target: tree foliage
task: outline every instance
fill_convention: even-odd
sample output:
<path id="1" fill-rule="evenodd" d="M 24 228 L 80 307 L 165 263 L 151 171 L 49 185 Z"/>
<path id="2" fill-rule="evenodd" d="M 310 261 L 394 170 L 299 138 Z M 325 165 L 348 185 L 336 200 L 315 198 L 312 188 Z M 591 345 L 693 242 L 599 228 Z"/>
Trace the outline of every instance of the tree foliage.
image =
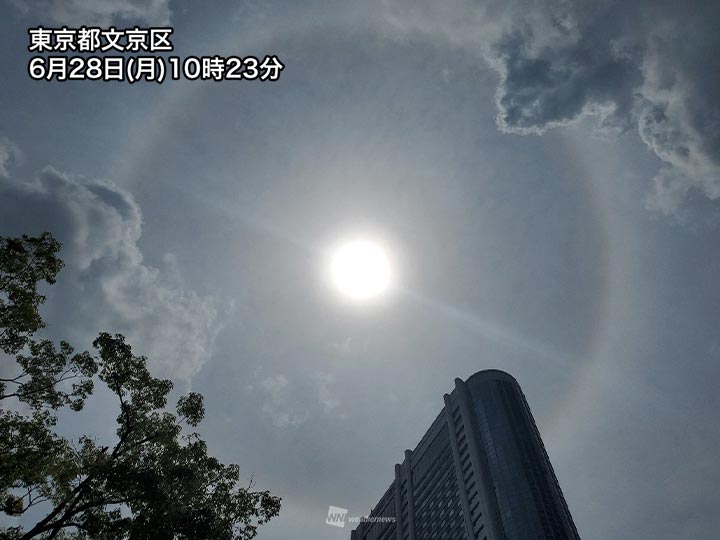
<path id="1" fill-rule="evenodd" d="M 37 238 L 0 238 L 0 346 L 6 362 L 14 357 L 17 374 L 0 380 L 0 512 L 9 516 L 42 515 L 34 524 L 0 529 L 0 538 L 200 539 L 241 540 L 255 538 L 258 527 L 279 513 L 280 499 L 265 491 L 255 491 L 252 482 L 242 486 L 238 465 L 226 465 L 208 454 L 207 445 L 194 430 L 204 417 L 203 397 L 195 392 L 179 398 L 174 413 L 167 411 L 167 399 L 173 383 L 151 376 L 145 358 L 134 354 L 122 335 L 101 333 L 93 343 L 96 353 L 77 353 L 64 341 L 57 348 L 49 339 L 35 339 L 35 333 L 45 325 L 38 310 L 45 298 L 38 293 L 38 282 L 53 283 L 63 263 L 57 256 L 61 245 L 47 233 Z M 94 389 L 94 382 L 103 383 L 116 399 L 118 408 L 116 439 L 110 444 L 104 444 L 87 435 L 73 442 L 56 433 L 57 413 L 63 406 L 79 412 Z"/>
<path id="2" fill-rule="evenodd" d="M 56 256 L 62 246 L 47 232 L 35 238 L 24 235 L 20 238 L 0 237 L 0 303 L 0 348 L 8 354 L 16 353 L 26 344 L 30 336 L 45 326 L 39 312 L 39 307 L 46 298 L 38 293 L 37 286 L 41 280 L 50 284 L 54 283 L 57 274 L 63 266 L 63 262 Z"/>

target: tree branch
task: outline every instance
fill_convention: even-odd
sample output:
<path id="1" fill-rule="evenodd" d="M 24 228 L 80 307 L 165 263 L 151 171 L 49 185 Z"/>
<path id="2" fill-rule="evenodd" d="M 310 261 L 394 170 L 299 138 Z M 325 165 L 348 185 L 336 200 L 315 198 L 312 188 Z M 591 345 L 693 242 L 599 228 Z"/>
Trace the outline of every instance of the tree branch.
<path id="1" fill-rule="evenodd" d="M 0 382 L 10 382 L 18 384 L 22 384 L 17 382 L 18 380 L 19 379 L 29 374 L 25 371 L 22 372 L 24 373 L 22 373 L 16 377 L 11 379 L 0 378 Z"/>
<path id="2" fill-rule="evenodd" d="M 65 376 L 73 370 L 71 369 L 67 369 L 61 376 L 61 378 L 57 379 L 52 383 L 47 385 L 40 388 L 35 389 L 31 391 L 18 393 L 18 392 L 7 394 L 0 396 L 0 399 L 4 399 L 12 397 L 24 397 L 33 395 L 50 389 L 54 387 L 58 384 L 65 381 L 74 379 L 82 377 L 78 373 L 71 376 Z"/>

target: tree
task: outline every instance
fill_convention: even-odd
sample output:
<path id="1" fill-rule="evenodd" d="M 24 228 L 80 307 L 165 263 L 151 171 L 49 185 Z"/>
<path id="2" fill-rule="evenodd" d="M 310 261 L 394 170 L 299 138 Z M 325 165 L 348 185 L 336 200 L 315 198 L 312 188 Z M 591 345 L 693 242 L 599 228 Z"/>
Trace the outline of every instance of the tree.
<path id="1" fill-rule="evenodd" d="M 14 356 L 19 373 L 13 377 L 0 379 L 0 513 L 19 517 L 34 507 L 45 513 L 31 528 L 10 527 L 0 531 L 0 538 L 15 539 L 50 538 L 153 539 L 213 539 L 244 540 L 256 537 L 258 527 L 279 514 L 280 499 L 265 491 L 255 491 L 253 482 L 241 486 L 238 465 L 225 465 L 207 453 L 207 445 L 194 430 L 204 417 L 203 396 L 194 392 L 179 398 L 173 414 L 165 408 L 173 383 L 153 377 L 147 369 L 146 358 L 134 355 L 122 335 L 101 333 L 93 343 L 97 353 L 75 353 L 71 346 L 63 341 L 58 348 L 48 339 L 35 339 L 35 333 L 45 325 L 38 311 L 45 298 L 37 292 L 40 281 L 52 284 L 63 263 L 57 256 L 61 245 L 46 232 L 38 238 L 0 238 L 0 348 L 8 360 Z M 87 435 L 73 442 L 56 433 L 57 411 L 64 406 L 80 412 L 94 388 L 94 382 L 105 384 L 118 401 L 116 441 L 104 446 Z M 12 411 L 6 407 L 13 400 L 16 405 Z"/>

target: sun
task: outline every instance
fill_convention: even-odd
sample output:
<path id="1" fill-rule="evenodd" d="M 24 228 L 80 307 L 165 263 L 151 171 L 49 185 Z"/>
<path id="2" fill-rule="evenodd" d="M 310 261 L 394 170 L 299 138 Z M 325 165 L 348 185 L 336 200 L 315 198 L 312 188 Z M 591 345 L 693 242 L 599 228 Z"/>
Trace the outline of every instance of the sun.
<path id="1" fill-rule="evenodd" d="M 364 302 L 381 298 L 387 294 L 393 283 L 393 273 L 389 255 L 384 247 L 378 242 L 369 239 L 359 238 L 340 243 L 332 252 L 330 256 L 329 267 L 330 280 L 335 289 L 348 299 L 359 302 Z"/>

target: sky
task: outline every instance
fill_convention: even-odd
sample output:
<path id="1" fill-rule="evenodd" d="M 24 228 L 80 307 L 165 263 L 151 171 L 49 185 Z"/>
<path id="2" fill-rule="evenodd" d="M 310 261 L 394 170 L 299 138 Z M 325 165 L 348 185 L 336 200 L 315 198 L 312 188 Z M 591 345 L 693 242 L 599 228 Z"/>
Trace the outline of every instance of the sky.
<path id="1" fill-rule="evenodd" d="M 441 408 L 456 379 L 490 367 L 506 370 L 520 382 L 527 398 L 582 538 L 716 538 L 720 529 L 720 397 L 720 280 L 720 4 L 715 2 L 621 1 L 379 0 L 352 2 L 109 0 L 4 0 L 0 5 L 0 235 L 38 234 L 49 229 L 63 244 L 64 268 L 44 307 L 48 335 L 86 349 L 99 331 L 122 332 L 158 375 L 205 396 L 207 415 L 199 430 L 217 457 L 240 465 L 243 475 L 283 498 L 282 514 L 259 532 L 262 540 L 348 538 L 350 530 L 325 525 L 329 504 L 365 515 L 384 493 L 406 448 L 414 448 Z M 279 81 L 47 82 L 30 80 L 27 28 L 38 26 L 172 26 L 177 55 L 277 55 L 285 66 Z M 343 301 L 327 283 L 326 251 L 343 238 L 358 234 L 381 238 L 394 260 L 398 290 L 380 302 L 361 306 Z M 112 435 L 113 403 L 100 393 L 87 414 L 63 416 L 65 432 Z"/>

